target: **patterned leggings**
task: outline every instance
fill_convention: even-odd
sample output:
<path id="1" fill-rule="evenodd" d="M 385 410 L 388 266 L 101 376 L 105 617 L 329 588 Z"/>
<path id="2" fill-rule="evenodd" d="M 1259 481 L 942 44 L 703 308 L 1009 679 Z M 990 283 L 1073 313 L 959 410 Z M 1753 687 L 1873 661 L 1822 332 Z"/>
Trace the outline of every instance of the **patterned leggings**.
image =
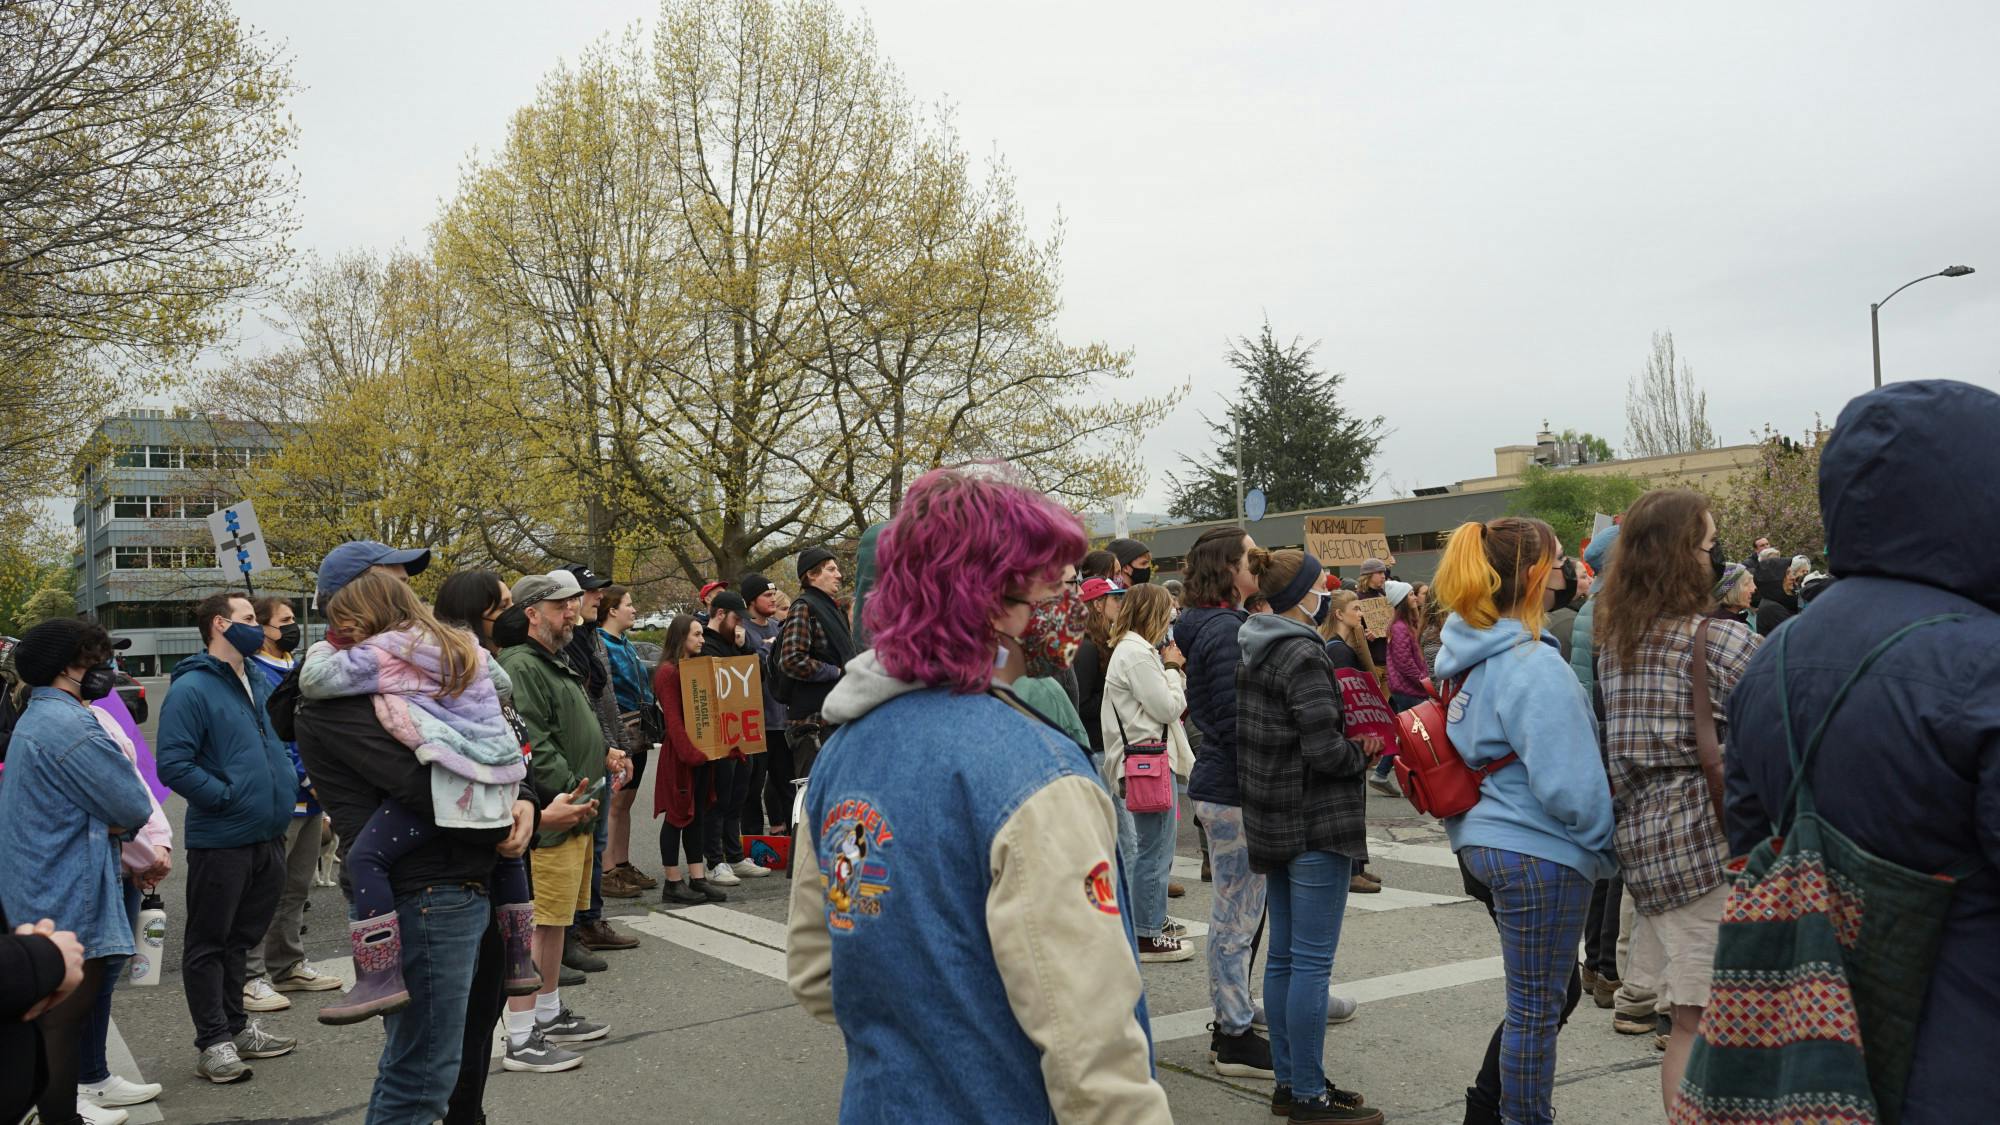
<path id="1" fill-rule="evenodd" d="M 1508 1005 L 1500 1037 L 1500 1109 L 1503 1120 L 1529 1125 L 1553 1123 L 1552 1099 L 1556 1059 L 1555 1049 L 1593 886 L 1581 873 L 1564 865 L 1506 850 L 1468 845 L 1458 854 L 1467 872 L 1492 890 L 1492 913 L 1501 938 Z"/>
<path id="2" fill-rule="evenodd" d="M 1250 1027 L 1254 1017 L 1250 978 L 1257 934 L 1263 923 L 1267 902 L 1267 880 L 1249 868 L 1241 808 L 1197 801 L 1194 809 L 1208 831 L 1214 894 L 1206 951 L 1212 1004 L 1218 1029 L 1229 1035 L 1238 1035 Z"/>
<path id="3" fill-rule="evenodd" d="M 393 912 L 397 909 L 389 871 L 397 861 L 443 832 L 430 816 L 416 814 L 392 799 L 383 800 L 350 847 L 344 861 L 353 895 L 355 920 L 366 920 Z M 532 902 L 524 857 L 497 859 L 492 877 L 493 900 L 501 905 Z"/>

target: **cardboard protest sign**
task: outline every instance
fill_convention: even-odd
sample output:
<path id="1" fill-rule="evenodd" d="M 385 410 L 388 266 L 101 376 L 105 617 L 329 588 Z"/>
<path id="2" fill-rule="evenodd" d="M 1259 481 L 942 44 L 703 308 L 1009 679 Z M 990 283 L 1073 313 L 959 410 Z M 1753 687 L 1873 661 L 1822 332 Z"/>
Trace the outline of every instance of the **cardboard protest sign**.
<path id="1" fill-rule="evenodd" d="M 1327 566 L 1358 566 L 1369 558 L 1388 560 L 1391 555 L 1385 532 L 1384 519 L 1377 517 L 1349 517 L 1309 516 L 1304 519 L 1305 549 Z"/>
<path id="2" fill-rule="evenodd" d="M 1346 736 L 1351 740 L 1369 737 L 1381 738 L 1389 752 L 1396 750 L 1398 735 L 1396 719 L 1374 678 L 1358 670 L 1344 668 L 1335 670 L 1335 678 L 1342 695 L 1343 720 Z"/>
<path id="3" fill-rule="evenodd" d="M 722 758 L 737 750 L 747 756 L 765 752 L 763 700 L 759 659 L 755 656 L 705 657 L 686 659 L 679 664 L 684 719 L 691 742 L 712 760 Z"/>
<path id="4" fill-rule="evenodd" d="M 1364 624 L 1373 637 L 1383 638 L 1387 637 L 1390 625 L 1394 617 L 1394 608 L 1386 597 L 1378 598 L 1362 598 L 1357 603 L 1361 609 Z"/>

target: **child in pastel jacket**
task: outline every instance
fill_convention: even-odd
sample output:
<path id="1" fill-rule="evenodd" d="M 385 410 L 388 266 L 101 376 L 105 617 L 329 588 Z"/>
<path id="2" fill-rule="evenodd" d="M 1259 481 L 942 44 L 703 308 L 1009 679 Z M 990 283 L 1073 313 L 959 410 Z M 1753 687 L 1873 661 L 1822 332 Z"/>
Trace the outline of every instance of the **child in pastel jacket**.
<path id="1" fill-rule="evenodd" d="M 385 798 L 350 847 L 345 862 L 352 889 L 355 919 L 349 926 L 358 980 L 342 1004 L 324 1007 L 317 1018 L 328 1024 L 352 1023 L 399 1010 L 410 1001 L 402 978 L 400 929 L 389 872 L 396 862 L 446 828 L 496 828 L 512 826 L 512 804 L 528 765 L 522 738 L 504 714 L 503 701 L 512 688 L 504 669 L 481 649 L 481 668 L 459 694 L 445 694 L 442 646 L 420 629 L 396 629 L 349 644 L 337 644 L 338 630 L 309 650 L 299 672 L 299 691 L 306 700 L 370 695 L 382 728 L 431 766 L 432 806 L 427 815 Z M 493 884 L 507 957 L 507 992 L 517 996 L 533 991 L 540 983 L 531 958 L 532 906 L 524 858 L 498 860 Z"/>

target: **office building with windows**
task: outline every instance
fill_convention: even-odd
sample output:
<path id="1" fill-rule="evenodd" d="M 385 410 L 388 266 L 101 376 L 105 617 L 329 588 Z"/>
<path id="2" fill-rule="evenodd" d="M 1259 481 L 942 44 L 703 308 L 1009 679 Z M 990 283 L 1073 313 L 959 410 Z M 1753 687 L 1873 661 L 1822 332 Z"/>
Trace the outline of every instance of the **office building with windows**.
<path id="1" fill-rule="evenodd" d="M 78 611 L 101 621 L 114 635 L 132 640 L 131 648 L 120 654 L 121 667 L 135 676 L 167 675 L 180 658 L 203 649 L 193 618 L 193 607 L 206 595 L 230 586 L 241 587 L 241 574 L 220 569 L 205 517 L 236 496 L 236 477 L 266 455 L 276 443 L 259 428 L 186 411 L 139 409 L 106 419 L 97 428 L 73 467 L 78 498 L 72 515 L 81 548 L 75 561 Z"/>

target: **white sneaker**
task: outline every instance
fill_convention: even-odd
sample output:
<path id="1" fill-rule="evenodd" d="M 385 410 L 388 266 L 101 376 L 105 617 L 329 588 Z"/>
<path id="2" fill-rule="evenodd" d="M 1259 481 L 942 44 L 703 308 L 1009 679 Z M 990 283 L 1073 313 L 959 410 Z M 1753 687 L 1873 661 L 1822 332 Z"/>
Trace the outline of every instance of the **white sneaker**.
<path id="1" fill-rule="evenodd" d="M 290 1000 L 276 991 L 268 980 L 259 977 L 248 980 L 245 984 L 243 992 L 243 1007 L 246 1011 L 267 1012 L 286 1010 L 292 1006 Z"/>
<path id="2" fill-rule="evenodd" d="M 1327 1023 L 1331 1025 L 1342 1024 L 1353 1020 L 1358 1012 L 1358 1002 L 1352 999 L 1334 994 L 1329 986 L 1327 1013 Z M 1269 1033 L 1264 1000 L 1260 997 L 1255 999 L 1252 1026 L 1254 1030 Z"/>
<path id="3" fill-rule="evenodd" d="M 129 1119 L 129 1113 L 122 1109 L 102 1107 L 80 1095 L 77 1099 L 76 1115 L 88 1125 L 124 1125 Z"/>
<path id="4" fill-rule="evenodd" d="M 307 962 L 301 961 L 277 973 L 273 979 L 273 986 L 278 992 L 339 990 L 345 986 L 342 979 L 332 974 L 321 973 Z"/>
<path id="5" fill-rule="evenodd" d="M 716 885 L 727 887 L 740 885 L 741 880 L 734 872 L 731 865 L 725 862 L 714 866 L 709 872 L 708 881 Z"/>
<path id="6" fill-rule="evenodd" d="M 762 866 L 747 858 L 743 860 L 732 862 L 729 866 L 733 874 L 743 878 L 760 878 L 767 877 L 772 873 L 771 869 Z"/>
<path id="7" fill-rule="evenodd" d="M 102 1083 L 88 1084 L 78 1084 L 78 1095 L 102 1107 L 115 1107 L 142 1104 L 153 1100 L 162 1092 L 163 1086 L 155 1083 L 135 1083 L 114 1074 Z"/>

